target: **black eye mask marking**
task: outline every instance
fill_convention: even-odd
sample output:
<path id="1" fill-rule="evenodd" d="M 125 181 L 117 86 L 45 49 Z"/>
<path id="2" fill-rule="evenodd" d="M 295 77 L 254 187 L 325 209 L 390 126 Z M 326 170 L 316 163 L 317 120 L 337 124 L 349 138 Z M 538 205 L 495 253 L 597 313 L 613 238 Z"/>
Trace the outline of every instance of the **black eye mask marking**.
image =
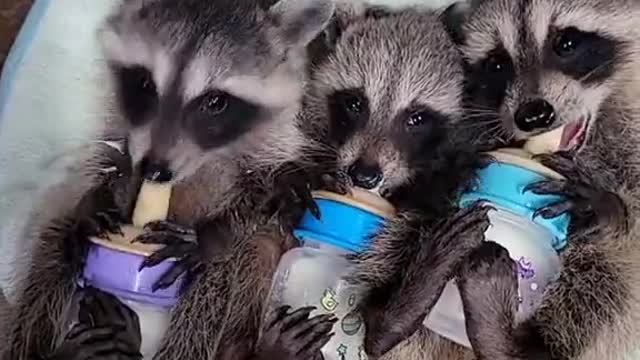
<path id="1" fill-rule="evenodd" d="M 504 48 L 500 46 L 488 53 L 487 57 L 482 60 L 472 64 L 467 64 L 465 69 L 467 74 L 466 78 L 465 91 L 469 102 L 479 107 L 491 109 L 496 109 L 501 105 L 504 100 L 505 94 L 508 87 L 515 77 L 515 70 L 512 59 Z"/>
<path id="2" fill-rule="evenodd" d="M 198 145 L 205 149 L 210 149 L 228 144 L 251 130 L 259 121 L 261 117 L 261 110 L 259 106 L 222 91 L 212 90 L 191 101 L 185 108 L 185 124 Z"/>
<path id="3" fill-rule="evenodd" d="M 544 67 L 552 69 L 556 69 L 568 76 L 586 83 L 600 82 L 611 76 L 616 66 L 616 56 L 622 44 L 614 39 L 592 32 L 584 32 L 572 27 L 554 31 L 549 37 L 545 49 Z"/>
<path id="4" fill-rule="evenodd" d="M 151 71 L 141 66 L 126 67 L 118 66 L 114 66 L 113 69 L 116 79 L 119 100 L 123 111 L 130 123 L 134 126 L 138 126 L 142 125 L 149 119 L 148 114 L 156 109 L 158 105 L 158 95 Z"/>
<path id="5" fill-rule="evenodd" d="M 428 162 L 432 156 L 434 151 L 441 145 L 447 132 L 446 125 L 450 120 L 446 115 L 427 107 L 412 107 L 400 113 L 394 120 L 394 132 L 392 139 L 396 147 L 406 154 L 410 164 L 415 163 Z"/>
<path id="6" fill-rule="evenodd" d="M 343 144 L 358 130 L 363 128 L 368 120 L 370 115 L 369 102 L 361 89 L 352 89 L 338 91 L 329 96 L 328 103 L 330 114 L 330 138 L 339 145 Z"/>

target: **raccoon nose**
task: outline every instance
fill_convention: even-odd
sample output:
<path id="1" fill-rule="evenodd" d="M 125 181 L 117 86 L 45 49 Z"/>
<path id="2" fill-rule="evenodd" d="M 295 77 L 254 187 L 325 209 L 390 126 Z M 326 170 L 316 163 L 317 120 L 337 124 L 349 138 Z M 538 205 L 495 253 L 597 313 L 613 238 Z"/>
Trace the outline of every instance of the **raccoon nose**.
<path id="1" fill-rule="evenodd" d="M 366 189 L 372 189 L 376 187 L 381 181 L 383 177 L 382 171 L 377 164 L 369 164 L 365 162 L 360 159 L 356 161 L 353 165 L 349 167 L 348 174 L 351 178 L 354 184 L 359 187 Z"/>
<path id="2" fill-rule="evenodd" d="M 142 161 L 141 166 L 142 175 L 145 180 L 161 183 L 170 181 L 173 177 L 172 173 L 169 169 L 168 163 L 164 162 L 157 162 L 153 161 L 148 158 L 144 158 Z"/>
<path id="3" fill-rule="evenodd" d="M 555 120 L 555 112 L 553 106 L 543 99 L 537 99 L 528 102 L 520 106 L 515 115 L 515 122 L 517 127 L 522 131 L 529 132 L 541 128 L 545 128 L 551 125 Z"/>

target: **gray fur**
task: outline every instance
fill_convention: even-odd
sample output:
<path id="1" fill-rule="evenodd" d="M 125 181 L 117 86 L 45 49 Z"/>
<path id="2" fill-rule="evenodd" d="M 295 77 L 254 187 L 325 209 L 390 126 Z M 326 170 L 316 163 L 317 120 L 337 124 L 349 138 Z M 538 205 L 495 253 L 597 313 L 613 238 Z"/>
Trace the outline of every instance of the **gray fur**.
<path id="1" fill-rule="evenodd" d="M 333 51 L 313 72 L 303 110 L 304 117 L 313 134 L 324 134 L 327 139 L 321 142 L 331 144 L 329 97 L 336 91 L 361 88 L 368 99 L 370 115 L 366 124 L 358 128 L 344 144 L 333 145 L 339 169 L 345 169 L 363 154 L 381 164 L 385 181 L 378 191 L 394 202 L 394 192 L 403 187 L 412 188 L 416 204 L 397 202 L 398 214 L 373 241 L 372 248 L 357 258 L 351 279 L 367 289 L 374 289 L 368 297 L 380 296 L 382 303 L 366 310 L 367 328 L 376 331 L 381 338 L 368 337 L 366 348 L 375 357 L 389 343 L 409 337 L 383 359 L 442 359 L 458 352 L 458 347 L 437 337 L 419 325 L 416 334 L 416 319 L 423 319 L 456 266 L 481 240 L 485 223 L 482 212 L 450 227 L 461 226 L 454 241 L 444 241 L 448 233 L 437 234 L 437 222 L 451 215 L 455 194 L 472 179 L 473 167 L 455 163 L 439 164 L 437 153 L 447 146 L 436 141 L 420 155 L 425 161 L 418 166 L 407 159 L 407 152 L 394 137 L 405 111 L 415 105 L 425 105 L 445 115 L 449 132 L 444 142 L 461 153 L 473 146 L 458 146 L 463 139 L 462 114 L 463 73 L 460 55 L 449 38 L 440 19 L 440 13 L 413 8 L 369 15 L 366 9 L 346 5 L 338 8 L 337 22 L 341 28 Z M 418 171 L 426 171 L 422 167 L 436 169 L 442 165 L 447 171 L 417 177 Z M 421 193 L 429 197 L 431 208 L 417 203 Z M 439 182 L 446 182 L 457 190 L 441 188 Z M 425 306 L 410 306 L 418 303 Z"/>
<path id="2" fill-rule="evenodd" d="M 506 142 L 524 139 L 548 129 L 528 133 L 515 128 L 513 118 L 519 106 L 528 100 L 539 97 L 545 99 L 555 108 L 557 120 L 551 128 L 581 119 L 596 119 L 605 101 L 616 96 L 619 85 L 627 81 L 626 74 L 633 65 L 637 50 L 632 44 L 637 37 L 635 14 L 637 10 L 637 2 L 630 0 L 607 1 L 589 0 L 572 1 L 566 0 L 535 0 L 526 2 L 485 0 L 487 1 L 474 1 L 474 7 L 467 5 L 468 22 L 463 21 L 461 31 L 465 37 L 461 47 L 467 62 L 474 63 L 483 59 L 498 45 L 504 46 L 514 63 L 516 75 L 515 80 L 508 85 L 506 98 L 496 114 L 500 118 L 502 126 L 496 128 L 492 134 Z M 583 31 L 596 32 L 610 37 L 624 44 L 618 51 L 614 73 L 608 77 L 595 83 L 586 83 L 585 79 L 574 80 L 558 71 L 548 71 L 542 62 L 555 28 L 564 28 L 573 26 Z"/>
<path id="3" fill-rule="evenodd" d="M 462 67 L 449 65 L 459 63 L 458 53 L 453 50 L 440 22 L 436 21 L 434 14 L 410 10 L 400 11 L 393 15 L 378 19 L 374 16 L 368 16 L 366 7 L 356 2 L 356 4 L 343 4 L 337 8 L 336 20 L 342 29 L 334 50 L 326 61 L 314 69 L 304 102 L 303 117 L 312 134 L 327 134 L 329 122 L 327 118 L 329 112 L 328 97 L 336 91 L 361 88 L 368 99 L 371 113 L 365 129 L 361 129 L 343 145 L 335 149 L 338 169 L 344 170 L 360 157 L 365 156 L 381 164 L 384 180 L 378 192 L 389 193 L 413 180 L 414 176 L 405 154 L 392 141 L 389 136 L 398 124 L 392 121 L 414 105 L 425 105 L 455 120 L 460 119 L 462 108 L 450 105 L 460 103 L 462 96 Z"/>
<path id="4" fill-rule="evenodd" d="M 275 219 L 259 215 L 246 216 L 259 206 L 260 198 L 268 196 L 280 165 L 298 159 L 310 145 L 298 128 L 294 115 L 299 111 L 304 81 L 306 44 L 327 24 L 333 10 L 332 2 L 322 0 L 283 0 L 274 6 L 275 0 L 236 1 L 232 0 L 201 1 L 197 0 L 128 0 L 121 5 L 100 30 L 99 37 L 108 63 L 112 69 L 141 66 L 150 71 L 160 99 L 160 116 L 168 101 L 184 104 L 208 90 L 218 89 L 258 105 L 262 110 L 262 117 L 256 125 L 224 146 L 207 150 L 197 145 L 179 125 L 179 117 L 166 121 L 151 114 L 144 125 L 136 127 L 136 119 L 119 116 L 120 120 L 111 125 L 115 131 L 128 137 L 128 148 L 135 168 L 144 156 L 152 153 L 165 159 L 176 174 L 169 214 L 171 220 L 191 227 L 202 219 L 225 217 L 240 241 L 231 244 L 224 256 L 211 262 L 174 310 L 169 331 L 156 359 L 237 359 L 252 353 L 261 315 L 261 302 L 267 295 L 270 276 L 280 255 L 292 242 Z M 74 290 L 73 276 L 64 265 L 64 250 L 60 243 L 66 228 L 51 227 L 51 220 L 43 222 L 46 230 L 37 231 L 33 257 L 20 284 L 17 309 L 9 322 L 12 359 L 26 359 L 47 354 L 62 335 L 59 330 L 62 312 Z M 73 188 L 77 196 L 69 198 L 64 211 L 53 212 L 49 219 L 58 219 L 72 213 L 76 198 L 101 179 L 95 177 L 95 168 L 81 164 L 82 173 L 90 174 L 79 182 L 87 186 Z"/>
<path id="5" fill-rule="evenodd" d="M 507 0 L 486 0 L 475 7 L 462 27 L 464 38 L 461 48 L 468 62 L 473 63 L 484 58 L 497 44 L 502 44 L 515 61 L 516 78 L 508 87 L 506 99 L 494 116 L 501 122 L 489 134 L 493 139 L 479 139 L 499 145 L 514 139 L 525 139 L 533 134 L 515 130 L 513 116 L 518 106 L 529 97 L 542 97 L 554 106 L 559 120 L 553 127 L 581 118 L 590 119 L 586 140 L 574 156 L 575 167 L 592 179 L 594 185 L 615 193 L 622 198 L 629 209 L 630 233 L 604 230 L 596 234 L 576 235 L 562 254 L 563 270 L 558 281 L 551 285 L 533 321 L 552 357 L 560 359 L 621 359 L 638 347 L 640 303 L 640 275 L 634 270 L 640 266 L 640 251 L 638 219 L 640 202 L 639 175 L 640 147 L 639 109 L 637 99 L 640 94 L 640 57 L 639 28 L 640 2 L 629 0 L 600 1 L 594 0 L 567 1 L 559 0 L 535 0 L 523 2 Z M 596 82 L 588 83 L 568 77 L 559 72 L 546 70 L 539 62 L 549 31 L 570 26 L 606 35 L 623 45 L 617 49 L 615 67 L 611 75 Z M 487 114 L 491 109 L 474 109 L 475 113 Z M 450 359 L 468 356 L 461 352 Z"/>

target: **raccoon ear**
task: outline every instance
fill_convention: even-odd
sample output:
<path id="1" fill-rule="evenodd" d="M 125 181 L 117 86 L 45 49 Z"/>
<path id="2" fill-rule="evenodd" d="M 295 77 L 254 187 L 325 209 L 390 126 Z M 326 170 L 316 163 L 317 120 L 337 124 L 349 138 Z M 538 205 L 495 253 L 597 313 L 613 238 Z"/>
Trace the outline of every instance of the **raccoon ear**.
<path id="1" fill-rule="evenodd" d="M 280 33 L 287 46 L 302 48 L 306 46 L 324 30 L 330 21 L 335 11 L 335 6 L 332 0 L 281 0 L 269 9 L 268 15 L 279 30 Z"/>
<path id="2" fill-rule="evenodd" d="M 450 5 L 442 12 L 441 17 L 445 27 L 451 38 L 456 44 L 462 44 L 464 41 L 463 25 L 471 13 L 482 1 L 474 0 L 461 0 L 463 1 L 458 1 Z"/>
<path id="3" fill-rule="evenodd" d="M 371 5 L 362 1 L 356 0 L 336 0 L 336 7 L 334 15 L 331 22 L 325 28 L 323 32 L 323 39 L 326 45 L 330 49 L 332 49 L 339 39 L 344 31 L 353 23 L 362 18 L 370 17 L 379 18 L 387 15 L 391 12 L 386 7 Z"/>

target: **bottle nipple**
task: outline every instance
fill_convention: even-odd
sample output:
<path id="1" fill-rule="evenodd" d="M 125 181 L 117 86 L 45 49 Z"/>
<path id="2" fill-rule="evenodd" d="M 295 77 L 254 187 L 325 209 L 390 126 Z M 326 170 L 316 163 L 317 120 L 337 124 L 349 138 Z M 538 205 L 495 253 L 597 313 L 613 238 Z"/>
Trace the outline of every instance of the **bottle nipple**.
<path id="1" fill-rule="evenodd" d="M 357 187 L 353 187 L 349 194 L 343 195 L 326 191 L 314 191 L 313 194 L 314 198 L 333 200 L 351 205 L 358 208 L 368 211 L 384 218 L 390 218 L 395 214 L 395 210 L 394 206 L 382 197 L 370 191 Z"/>
<path id="2" fill-rule="evenodd" d="M 532 137 L 520 148 L 502 148 L 488 153 L 500 162 L 516 165 L 533 171 L 541 174 L 549 178 L 556 179 L 565 179 L 562 175 L 547 167 L 535 160 L 535 155 L 548 154 L 558 151 L 563 131 L 563 126 L 556 129 Z"/>
<path id="3" fill-rule="evenodd" d="M 90 241 L 105 247 L 125 252 L 132 253 L 144 256 L 148 256 L 162 247 L 162 245 L 152 244 L 131 243 L 135 238 L 144 232 L 143 227 L 150 222 L 165 220 L 168 215 L 169 204 L 172 188 L 170 184 L 161 183 L 155 183 L 143 181 L 139 191 L 132 217 L 132 222 L 133 226 L 129 225 L 122 226 L 122 234 L 108 234 L 108 240 L 96 238 L 91 238 Z"/>

